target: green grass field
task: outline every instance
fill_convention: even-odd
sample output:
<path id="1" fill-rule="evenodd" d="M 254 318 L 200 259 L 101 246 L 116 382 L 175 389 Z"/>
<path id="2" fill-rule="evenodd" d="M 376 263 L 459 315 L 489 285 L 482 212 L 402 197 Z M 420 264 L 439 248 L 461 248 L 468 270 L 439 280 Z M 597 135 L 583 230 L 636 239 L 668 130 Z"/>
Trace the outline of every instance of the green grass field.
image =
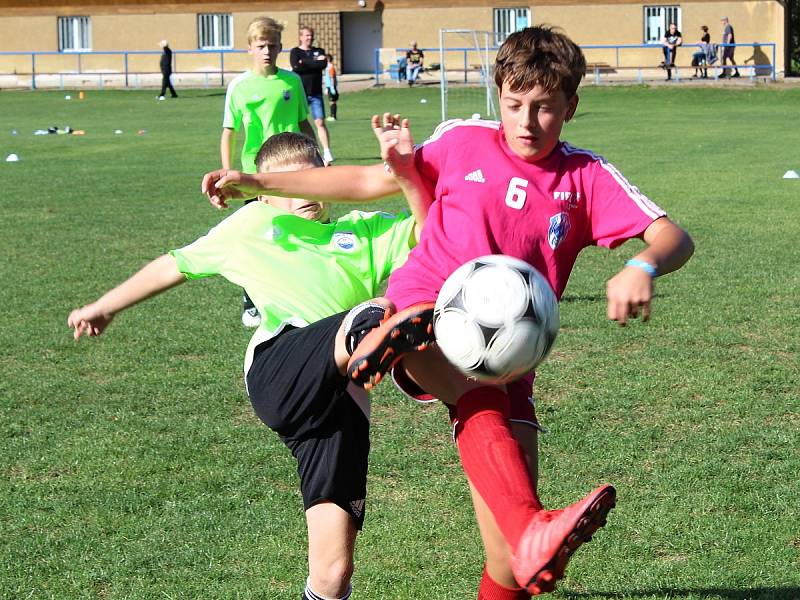
<path id="1" fill-rule="evenodd" d="M 292 457 L 252 413 L 242 382 L 241 361 L 249 335 L 239 324 L 239 291 L 223 280 L 192 282 L 124 313 L 100 339 L 73 341 L 65 317 L 166 250 L 191 242 L 221 219 L 198 192 L 202 172 L 217 167 L 223 91 L 187 91 L 179 101 L 155 102 L 153 92 L 88 92 L 85 101 L 63 99 L 66 92 L 0 93 L 0 154 L 18 153 L 20 163 L 3 163 L 0 283 L 0 598 L 249 598 L 298 599 L 306 577 L 305 528 Z M 761 600 L 800 598 L 800 341 L 798 242 L 800 238 L 800 181 L 780 178 L 787 169 L 800 170 L 796 117 L 800 90 L 779 87 L 682 89 L 584 88 L 577 118 L 565 128 L 565 139 L 603 154 L 695 237 L 697 252 L 685 269 L 658 281 L 652 321 L 622 329 L 605 321 L 604 283 L 637 248 L 633 242 L 613 252 L 593 248 L 581 255 L 562 304 L 562 332 L 537 381 L 539 416 L 550 433 L 541 439 L 541 497 L 552 508 L 571 502 L 604 480 L 617 484 L 620 498 L 606 528 L 576 555 L 554 599 L 655 598 Z M 353 599 L 474 599 L 483 561 L 467 492 L 442 406 L 415 406 L 385 383 L 375 395 L 367 525 L 358 543 Z M 366 117 L 384 109 L 404 111 L 419 142 L 434 129 L 439 112 L 438 89 L 421 87 L 344 93 L 338 121 L 331 128 L 334 152 L 341 163 L 372 163 L 379 157 Z M 33 130 L 55 125 L 87 130 L 84 136 L 32 136 Z M 398 209 L 400 198 L 377 206 Z"/>

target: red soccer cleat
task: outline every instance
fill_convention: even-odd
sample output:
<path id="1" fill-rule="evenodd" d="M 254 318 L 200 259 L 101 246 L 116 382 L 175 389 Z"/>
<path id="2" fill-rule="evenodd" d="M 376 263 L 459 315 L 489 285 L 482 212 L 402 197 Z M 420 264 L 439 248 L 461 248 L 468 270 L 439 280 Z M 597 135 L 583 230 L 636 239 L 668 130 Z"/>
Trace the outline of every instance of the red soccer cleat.
<path id="1" fill-rule="evenodd" d="M 583 543 L 590 541 L 595 531 L 605 525 L 607 515 L 615 505 L 616 497 L 615 487 L 608 485 L 604 485 L 597 488 L 582 500 L 560 510 L 537 512 L 526 530 L 522 535 L 516 549 L 512 555 L 511 565 L 515 578 L 520 585 L 533 595 L 554 591 L 556 581 L 564 577 L 564 571 L 571 556 Z"/>
<path id="2" fill-rule="evenodd" d="M 348 375 L 353 382 L 369 390 L 380 381 L 396 362 L 409 352 L 423 350 L 434 340 L 432 322 L 434 302 L 415 304 L 390 316 L 363 338 L 353 352 L 348 364 Z"/>

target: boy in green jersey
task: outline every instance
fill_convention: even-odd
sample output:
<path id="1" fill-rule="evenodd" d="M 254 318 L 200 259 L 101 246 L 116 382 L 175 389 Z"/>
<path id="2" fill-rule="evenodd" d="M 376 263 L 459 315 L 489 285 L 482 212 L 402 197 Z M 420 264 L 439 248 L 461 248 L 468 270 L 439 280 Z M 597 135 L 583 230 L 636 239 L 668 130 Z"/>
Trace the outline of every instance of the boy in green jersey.
<path id="1" fill-rule="evenodd" d="M 403 160 L 400 153 L 410 156 L 413 146 L 407 126 L 386 114 L 383 126 L 372 120 L 385 157 L 405 191 L 414 217 L 353 211 L 331 223 L 327 221 L 328 206 L 312 200 L 263 196 L 237 211 L 193 243 L 162 256 L 94 302 L 71 312 L 67 320 L 76 337 L 101 335 L 118 312 L 185 281 L 218 274 L 248 291 L 264 317 L 248 347 L 245 360 L 246 387 L 257 416 L 278 434 L 297 459 L 308 529 L 309 575 L 303 598 L 309 600 L 320 598 L 341 599 L 350 597 L 355 538 L 363 523 L 369 441 L 369 401 L 364 391 L 351 384 L 345 374 L 349 351 L 384 314 L 384 305 L 369 301 L 393 269 L 405 261 L 427 213 L 428 199 L 416 193 L 421 188 L 412 162 Z M 266 140 L 257 158 L 260 170 L 273 172 L 309 169 L 323 164 L 314 142 L 301 134 L 285 132 Z M 380 178 L 368 192 L 383 196 L 397 189 Z"/>
<path id="2" fill-rule="evenodd" d="M 286 131 L 301 132 L 315 140 L 314 130 L 308 119 L 308 107 L 301 79 L 293 71 L 277 68 L 277 60 L 282 48 L 281 39 L 282 26 L 271 18 L 259 17 L 252 21 L 248 28 L 248 50 L 252 63 L 251 69 L 240 74 L 229 83 L 226 94 L 220 148 L 222 168 L 233 169 L 236 134 L 243 129 L 244 135 L 241 158 L 242 170 L 247 173 L 257 173 L 255 159 L 263 142 L 274 134 Z"/>
<path id="3" fill-rule="evenodd" d="M 314 130 L 308 119 L 308 107 L 301 79 L 293 71 L 277 68 L 277 60 L 282 48 L 281 41 L 282 26 L 270 17 L 258 17 L 251 22 L 248 28 L 248 51 L 252 60 L 251 69 L 240 74 L 229 83 L 226 94 L 220 148 L 222 169 L 233 169 L 237 132 L 244 130 L 241 158 L 242 171 L 248 173 L 257 173 L 255 159 L 263 142 L 273 135 L 284 131 L 301 132 L 315 140 Z M 245 326 L 256 327 L 260 321 L 260 314 L 245 291 L 242 321 Z"/>

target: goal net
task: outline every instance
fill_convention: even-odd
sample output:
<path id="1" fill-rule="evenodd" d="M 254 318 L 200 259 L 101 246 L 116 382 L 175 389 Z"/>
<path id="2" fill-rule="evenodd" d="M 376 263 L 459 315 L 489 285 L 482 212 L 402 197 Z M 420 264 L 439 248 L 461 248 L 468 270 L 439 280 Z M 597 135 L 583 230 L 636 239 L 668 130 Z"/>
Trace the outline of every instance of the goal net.
<path id="1" fill-rule="evenodd" d="M 455 118 L 471 118 L 477 116 L 486 119 L 497 119 L 497 102 L 493 76 L 493 65 L 496 49 L 493 45 L 493 32 L 459 29 L 440 29 L 440 52 L 441 116 L 443 121 Z"/>

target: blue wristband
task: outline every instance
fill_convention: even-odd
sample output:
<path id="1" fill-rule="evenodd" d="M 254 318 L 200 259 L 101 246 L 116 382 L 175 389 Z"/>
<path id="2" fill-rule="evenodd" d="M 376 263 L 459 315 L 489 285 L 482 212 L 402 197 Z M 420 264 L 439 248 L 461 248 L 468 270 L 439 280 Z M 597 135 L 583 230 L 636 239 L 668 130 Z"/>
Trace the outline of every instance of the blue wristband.
<path id="1" fill-rule="evenodd" d="M 638 259 L 633 258 L 628 260 L 625 264 L 625 266 L 631 266 L 639 268 L 645 271 L 649 275 L 653 278 L 657 277 L 658 273 L 656 267 L 649 263 L 645 261 Z"/>

